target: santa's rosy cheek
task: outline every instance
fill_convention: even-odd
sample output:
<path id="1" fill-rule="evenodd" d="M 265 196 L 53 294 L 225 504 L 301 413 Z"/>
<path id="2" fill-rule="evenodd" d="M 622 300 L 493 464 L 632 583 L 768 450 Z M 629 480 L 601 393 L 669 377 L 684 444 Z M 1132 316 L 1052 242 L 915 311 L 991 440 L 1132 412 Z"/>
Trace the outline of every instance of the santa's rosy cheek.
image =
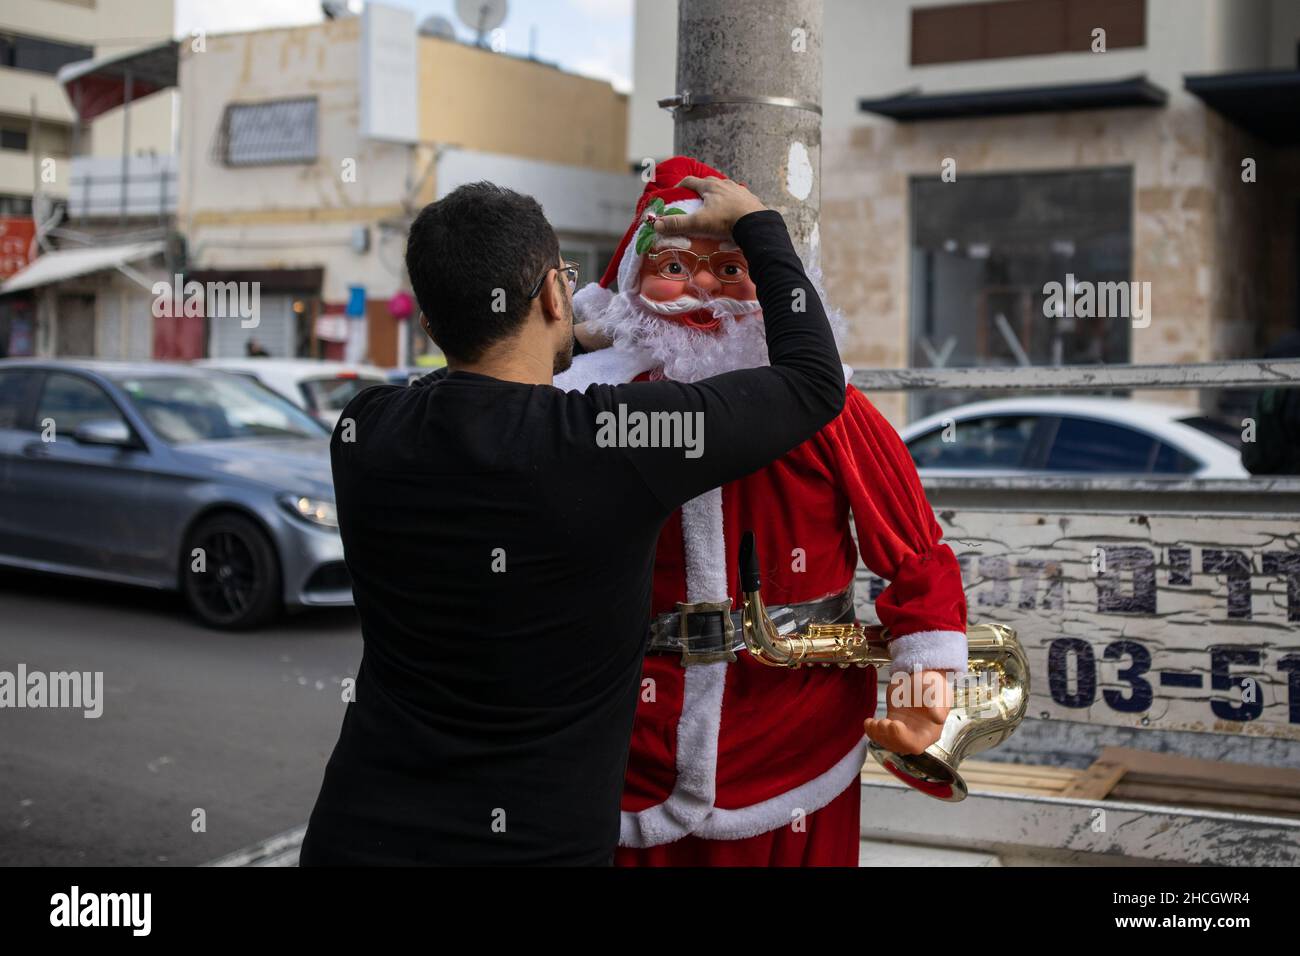
<path id="1" fill-rule="evenodd" d="M 656 274 L 641 277 L 641 294 L 653 301 L 671 301 L 689 294 L 688 283 L 666 279 Z"/>

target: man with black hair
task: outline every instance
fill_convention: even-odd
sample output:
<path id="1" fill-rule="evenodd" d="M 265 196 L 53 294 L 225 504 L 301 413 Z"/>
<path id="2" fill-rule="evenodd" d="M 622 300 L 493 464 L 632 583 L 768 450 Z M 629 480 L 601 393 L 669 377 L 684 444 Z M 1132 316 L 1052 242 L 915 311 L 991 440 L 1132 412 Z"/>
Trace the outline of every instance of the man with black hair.
<path id="1" fill-rule="evenodd" d="M 663 522 L 693 496 L 754 471 L 805 441 L 839 413 L 846 399 L 841 365 L 823 307 L 792 247 L 781 218 L 733 181 L 677 176 L 673 182 L 704 200 L 685 226 L 735 242 L 744 251 L 763 306 L 771 364 L 686 384 L 661 380 L 562 392 L 551 381 L 572 360 L 574 266 L 561 260 L 557 238 L 535 200 L 487 183 L 464 186 L 421 211 L 409 231 L 407 267 L 427 332 L 447 356 L 449 372 L 411 387 L 375 386 L 357 395 L 342 413 L 331 444 L 338 517 L 365 644 L 357 680 L 302 848 L 303 864 L 610 864 L 619 834 L 619 804 L 648 634 L 654 549 Z M 695 424 L 688 442 L 651 442 L 624 423 L 650 421 Z M 653 232 L 664 230 L 651 213 L 644 224 Z"/>

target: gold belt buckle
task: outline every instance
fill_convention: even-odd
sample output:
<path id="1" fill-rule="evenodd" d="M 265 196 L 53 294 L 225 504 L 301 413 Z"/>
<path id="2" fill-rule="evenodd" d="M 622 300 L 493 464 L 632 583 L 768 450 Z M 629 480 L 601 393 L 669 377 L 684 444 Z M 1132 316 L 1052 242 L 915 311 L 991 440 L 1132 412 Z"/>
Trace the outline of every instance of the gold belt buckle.
<path id="1" fill-rule="evenodd" d="M 683 667 L 695 665 L 722 662 L 734 662 L 736 658 L 733 648 L 735 640 L 735 629 L 731 614 L 731 602 L 677 602 L 676 607 L 679 617 L 679 629 L 678 638 L 681 645 L 681 663 Z M 691 638 L 689 631 L 689 617 L 693 614 L 720 614 L 722 621 L 722 649 L 692 651 Z"/>

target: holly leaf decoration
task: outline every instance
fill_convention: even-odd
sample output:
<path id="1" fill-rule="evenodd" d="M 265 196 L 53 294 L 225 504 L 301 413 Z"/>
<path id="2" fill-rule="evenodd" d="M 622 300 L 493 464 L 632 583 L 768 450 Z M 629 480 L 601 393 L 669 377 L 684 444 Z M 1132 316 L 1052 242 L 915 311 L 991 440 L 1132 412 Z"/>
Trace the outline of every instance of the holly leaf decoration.
<path id="1" fill-rule="evenodd" d="M 639 232 L 636 243 L 636 255 L 645 255 L 653 243 L 655 235 L 653 224 L 647 222 Z"/>
<path id="2" fill-rule="evenodd" d="M 637 235 L 635 249 L 637 255 L 645 255 L 652 246 L 656 235 L 653 220 L 643 224 Z M 648 204 L 647 213 L 659 217 L 671 215 L 686 215 L 685 210 L 678 207 L 665 208 L 665 203 L 657 197 Z"/>

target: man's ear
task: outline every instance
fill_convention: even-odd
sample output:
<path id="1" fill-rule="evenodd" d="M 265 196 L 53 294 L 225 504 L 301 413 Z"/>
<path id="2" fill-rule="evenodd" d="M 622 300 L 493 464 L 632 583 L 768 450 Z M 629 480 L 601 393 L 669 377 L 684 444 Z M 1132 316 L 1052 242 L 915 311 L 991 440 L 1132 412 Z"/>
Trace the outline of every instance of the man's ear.
<path id="1" fill-rule="evenodd" d="M 557 273 L 552 269 L 547 275 L 543 282 L 539 298 L 542 306 L 543 316 L 548 322 L 566 321 L 567 317 L 565 298 L 564 283 L 557 281 Z"/>

